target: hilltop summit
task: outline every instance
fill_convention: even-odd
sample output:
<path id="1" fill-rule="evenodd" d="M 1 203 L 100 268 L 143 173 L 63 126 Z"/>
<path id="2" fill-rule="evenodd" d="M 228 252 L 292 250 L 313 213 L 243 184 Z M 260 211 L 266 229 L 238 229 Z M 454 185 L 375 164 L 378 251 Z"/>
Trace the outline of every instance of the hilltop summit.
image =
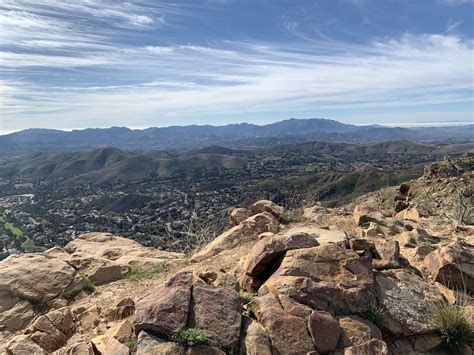
<path id="1" fill-rule="evenodd" d="M 0 262 L 0 341 L 6 354 L 129 354 L 378 354 L 472 354 L 474 325 L 474 234 L 472 215 L 472 154 L 428 167 L 424 176 L 404 184 L 369 193 L 342 207 L 333 209 L 317 204 L 301 210 L 289 210 L 265 200 L 229 211 L 229 229 L 190 255 L 160 251 L 117 236 L 101 233 L 84 234 L 62 248 L 56 247 L 44 252 L 14 255 Z M 468 209 L 460 214 L 462 204 Z"/>

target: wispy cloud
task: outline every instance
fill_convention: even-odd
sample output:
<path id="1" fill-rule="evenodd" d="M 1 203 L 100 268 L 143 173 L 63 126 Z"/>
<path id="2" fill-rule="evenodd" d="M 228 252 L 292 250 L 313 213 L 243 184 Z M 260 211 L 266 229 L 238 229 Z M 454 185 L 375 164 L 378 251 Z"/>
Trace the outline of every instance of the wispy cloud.
<path id="1" fill-rule="evenodd" d="M 472 101 L 473 88 L 472 63 L 474 45 L 472 40 L 455 34 L 462 21 L 450 23 L 445 34 L 423 34 L 407 33 L 400 36 L 388 36 L 358 43 L 302 33 L 298 22 L 285 20 L 282 25 L 293 41 L 233 40 L 214 40 L 202 43 L 156 40 L 156 32 L 148 32 L 149 27 L 168 26 L 165 19 L 183 15 L 186 11 L 174 4 L 158 2 L 121 2 L 102 0 L 61 1 L 57 0 L 0 0 L 0 45 L 3 51 L 0 56 L 0 112 L 4 131 L 30 126 L 56 127 L 105 126 L 116 125 L 139 126 L 159 125 L 158 119 L 175 119 L 269 112 L 294 112 L 308 110 L 354 110 L 454 103 Z M 95 22 L 108 22 L 108 26 L 97 27 Z"/>

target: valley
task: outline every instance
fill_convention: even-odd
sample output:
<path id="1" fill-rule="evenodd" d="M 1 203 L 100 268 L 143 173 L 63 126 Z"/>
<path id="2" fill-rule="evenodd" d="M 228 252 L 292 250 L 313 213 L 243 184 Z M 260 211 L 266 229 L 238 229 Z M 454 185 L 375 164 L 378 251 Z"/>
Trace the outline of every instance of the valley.
<path id="1" fill-rule="evenodd" d="M 438 160 L 446 154 L 459 155 L 473 149 L 471 145 L 426 145 L 405 141 L 395 141 L 360 144 L 314 141 L 285 145 L 276 145 L 254 150 L 237 150 L 216 146 L 180 152 L 150 151 L 145 152 L 125 151 L 115 148 L 103 148 L 87 151 L 60 153 L 37 153 L 27 158 L 11 160 L 0 168 L 0 210 L 5 222 L 0 224 L 0 245 L 2 259 L 12 253 L 35 251 L 66 244 L 82 233 L 93 231 L 116 233 L 135 240 L 144 245 L 172 251 L 186 251 L 194 249 L 204 234 L 210 239 L 225 229 L 228 209 L 233 206 L 246 205 L 257 199 L 270 199 L 290 209 L 305 207 L 320 201 L 331 207 L 343 204 L 365 193 L 422 176 L 424 163 Z"/>

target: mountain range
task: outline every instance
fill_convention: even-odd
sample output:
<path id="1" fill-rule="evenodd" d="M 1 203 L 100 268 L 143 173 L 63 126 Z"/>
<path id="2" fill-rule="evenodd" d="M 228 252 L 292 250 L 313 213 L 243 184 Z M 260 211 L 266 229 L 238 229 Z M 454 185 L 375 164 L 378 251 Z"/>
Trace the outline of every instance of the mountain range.
<path id="1" fill-rule="evenodd" d="M 138 130 L 124 127 L 98 128 L 90 128 L 82 130 L 65 131 L 50 129 L 29 129 L 5 135 L 0 136 L 0 153 L 6 154 L 17 153 L 28 153 L 42 151 L 54 151 L 60 149 L 64 151 L 81 150 L 111 146 L 123 149 L 148 150 L 158 149 L 175 150 L 185 150 L 202 148 L 213 145 L 217 145 L 230 148 L 250 149 L 288 143 L 316 140 L 351 142 L 369 142 L 401 139 L 425 143 L 436 142 L 462 143 L 474 141 L 474 124 L 465 126 L 405 128 L 393 127 L 385 127 L 377 125 L 369 126 L 357 126 L 320 118 L 313 119 L 290 119 L 266 125 L 259 125 L 244 123 L 219 126 L 203 125 L 176 126 Z"/>

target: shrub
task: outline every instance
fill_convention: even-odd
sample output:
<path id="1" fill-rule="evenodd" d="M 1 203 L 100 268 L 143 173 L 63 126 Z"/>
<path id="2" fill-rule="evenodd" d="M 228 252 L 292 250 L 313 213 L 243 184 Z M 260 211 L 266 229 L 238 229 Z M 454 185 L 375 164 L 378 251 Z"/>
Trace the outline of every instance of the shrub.
<path id="1" fill-rule="evenodd" d="M 166 265 L 166 262 L 162 262 L 157 264 L 150 267 L 144 268 L 146 267 L 132 267 L 130 271 L 129 271 L 127 275 L 127 279 L 134 281 L 137 281 L 143 279 L 148 278 L 156 274 L 163 272 Z"/>
<path id="2" fill-rule="evenodd" d="M 384 313 L 382 309 L 376 305 L 372 305 L 366 310 L 357 314 L 361 317 L 370 321 L 378 327 L 383 326 L 384 322 L 385 322 L 384 317 Z"/>
<path id="3" fill-rule="evenodd" d="M 465 345 L 469 345 L 474 339 L 474 331 L 471 327 L 464 311 L 462 307 L 454 305 L 449 305 L 438 307 L 436 311 L 435 310 L 434 320 L 443 338 L 443 346 L 449 353 L 455 353 Z"/>
<path id="4" fill-rule="evenodd" d="M 191 345 L 205 345 L 210 344 L 208 340 L 201 329 L 195 328 L 181 328 L 176 331 L 176 333 L 172 336 L 172 340 L 178 342 L 182 344 Z"/>
<path id="5" fill-rule="evenodd" d="M 138 341 L 136 337 L 130 337 L 125 343 L 126 346 L 132 351 L 136 350 Z"/>
<path id="6" fill-rule="evenodd" d="M 94 285 L 86 275 L 82 273 L 79 273 L 80 280 L 78 285 L 70 290 L 62 292 L 62 296 L 63 298 L 69 301 L 73 300 L 79 293 L 83 291 L 92 292 L 96 289 Z"/>

